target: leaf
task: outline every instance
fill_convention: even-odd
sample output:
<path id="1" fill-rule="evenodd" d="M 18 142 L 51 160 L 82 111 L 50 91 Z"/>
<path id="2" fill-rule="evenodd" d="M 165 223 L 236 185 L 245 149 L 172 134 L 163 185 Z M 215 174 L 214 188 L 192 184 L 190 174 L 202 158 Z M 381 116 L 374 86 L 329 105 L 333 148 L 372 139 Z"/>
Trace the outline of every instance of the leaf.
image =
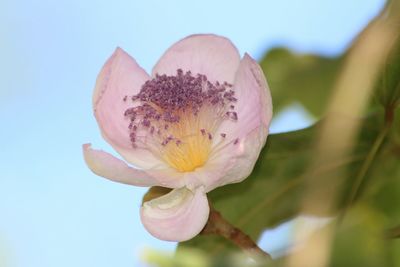
<path id="1" fill-rule="evenodd" d="M 382 213 L 386 218 L 384 227 L 387 229 L 400 225 L 400 146 L 392 141 L 394 137 L 390 136 L 389 139 L 378 156 L 371 168 L 370 174 L 367 178 L 364 184 L 364 188 L 365 192 L 360 200 L 368 204 L 369 206 Z"/>
<path id="2" fill-rule="evenodd" d="M 267 78 L 272 96 L 275 112 L 279 112 L 283 108 L 295 102 L 299 102 L 312 114 L 317 117 L 320 117 L 325 108 L 330 95 L 339 70 L 343 62 L 344 56 L 330 58 L 312 54 L 297 54 L 285 48 L 276 48 L 269 51 L 262 60 L 260 64 Z"/>
<path id="3" fill-rule="evenodd" d="M 348 267 L 361 266 L 365 267 L 386 266 L 399 266 L 391 264 L 393 260 L 390 254 L 392 249 L 394 253 L 397 248 L 392 246 L 392 242 L 384 238 L 381 231 L 384 219 L 381 213 L 372 209 L 367 205 L 360 203 L 349 211 L 344 221 L 333 220 L 328 224 L 317 230 L 300 246 L 289 255 L 291 262 L 300 260 L 302 264 L 314 262 L 313 266 L 317 266 L 315 259 L 319 262 L 321 266 L 342 267 Z M 329 254 L 322 253 L 318 254 L 320 246 L 323 250 L 329 251 Z M 328 236 L 333 230 L 334 232 L 333 236 Z M 287 257 L 283 261 L 288 262 Z M 321 264 L 326 261 L 328 264 Z M 297 266 L 304 266 L 300 264 Z"/>
<path id="4" fill-rule="evenodd" d="M 363 266 L 367 267 L 384 266 L 391 266 L 385 250 L 385 246 L 388 241 L 384 239 L 382 228 L 382 221 L 384 220 L 383 215 L 366 205 L 356 205 L 346 216 L 345 221 L 335 233 L 332 248 L 331 262 L 330 266 L 339 266 L 344 267 Z"/>
<path id="5" fill-rule="evenodd" d="M 378 99 L 381 104 L 385 107 L 396 108 L 400 103 L 400 35 L 396 41 L 395 48 L 391 52 L 386 60 L 385 64 L 381 72 L 380 77 L 376 83 Z"/>

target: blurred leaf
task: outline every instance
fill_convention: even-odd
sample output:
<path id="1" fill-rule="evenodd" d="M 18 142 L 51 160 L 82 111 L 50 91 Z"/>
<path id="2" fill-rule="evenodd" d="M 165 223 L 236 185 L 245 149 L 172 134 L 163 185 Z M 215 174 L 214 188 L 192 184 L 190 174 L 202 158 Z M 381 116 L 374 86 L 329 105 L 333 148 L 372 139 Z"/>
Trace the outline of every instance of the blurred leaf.
<path id="1" fill-rule="evenodd" d="M 291 262 L 295 259 L 299 260 L 303 263 L 312 261 L 316 256 L 315 250 L 321 245 L 323 245 L 321 238 L 325 233 L 335 229 L 335 233 L 328 249 L 330 253 L 328 260 L 327 266 L 336 267 L 348 267 L 361 266 L 365 267 L 388 266 L 399 266 L 391 264 L 395 261 L 395 257 L 390 257 L 391 250 L 398 251 L 391 240 L 387 240 L 382 233 L 382 229 L 385 218 L 380 212 L 373 209 L 364 203 L 360 203 L 349 210 L 345 219 L 340 223 L 336 220 L 331 221 L 329 224 L 313 232 L 313 234 L 292 252 L 291 258 Z M 295 265 L 299 267 L 304 265 Z"/>
<path id="2" fill-rule="evenodd" d="M 181 249 L 180 253 L 174 256 L 163 252 L 147 249 L 142 254 L 142 261 L 155 267 L 224 267 L 241 267 L 245 266 L 250 267 L 263 267 L 266 265 L 252 261 L 245 255 L 241 253 L 232 254 L 228 256 L 224 255 L 218 255 L 214 257 L 210 257 L 207 253 L 194 249 Z"/>
<path id="3" fill-rule="evenodd" d="M 393 142 L 399 149 L 400 151 L 400 108 L 397 108 L 394 113 L 395 114 L 394 117 L 392 129 L 392 136 Z"/>
<path id="4" fill-rule="evenodd" d="M 165 267 L 211 267 L 211 263 L 207 256 L 204 252 L 193 249 L 188 249 L 184 250 L 176 257 L 170 254 L 165 253 L 153 250 L 146 249 L 142 255 L 142 260 L 152 266 Z"/>
<path id="5" fill-rule="evenodd" d="M 390 107 L 394 108 L 400 104 L 400 35 L 396 42 L 395 48 L 389 55 L 381 72 L 380 77 L 376 84 L 377 90 L 378 98 L 381 104 L 385 107 Z"/>
<path id="6" fill-rule="evenodd" d="M 383 230 L 383 216 L 369 207 L 362 205 L 358 205 L 358 206 L 350 210 L 346 216 L 345 220 L 336 233 L 334 239 L 332 246 L 331 266 L 351 267 L 356 266 L 372 267 L 379 266 L 389 266 L 389 260 L 386 256 L 385 247 L 389 241 L 384 239 Z"/>
<path id="7" fill-rule="evenodd" d="M 295 102 L 299 102 L 312 114 L 319 118 L 326 107 L 327 101 L 330 95 L 339 70 L 342 64 L 344 56 L 331 58 L 310 54 L 297 54 L 286 49 L 282 48 L 276 48 L 269 51 L 262 60 L 260 64 L 267 78 L 273 99 L 274 111 L 279 112 L 282 108 Z"/>
<path id="8" fill-rule="evenodd" d="M 364 193 L 360 201 L 367 203 L 372 207 L 384 214 L 386 219 L 384 227 L 388 229 L 400 224 L 400 146 L 396 144 L 390 139 L 385 145 L 372 166 L 369 177 L 366 180 L 364 184 Z"/>

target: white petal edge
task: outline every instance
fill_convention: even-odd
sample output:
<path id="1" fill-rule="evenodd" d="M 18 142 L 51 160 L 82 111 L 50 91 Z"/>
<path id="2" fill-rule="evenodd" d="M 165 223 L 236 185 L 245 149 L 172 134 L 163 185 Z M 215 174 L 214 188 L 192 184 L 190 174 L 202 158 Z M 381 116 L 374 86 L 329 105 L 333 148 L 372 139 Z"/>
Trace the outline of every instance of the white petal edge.
<path id="1" fill-rule="evenodd" d="M 191 71 L 193 75 L 199 74 L 205 74 L 210 81 L 215 82 L 215 81 L 232 83 L 234 79 L 236 71 L 239 65 L 240 60 L 240 56 L 237 49 L 230 40 L 224 37 L 212 34 L 194 34 L 196 35 L 191 35 L 173 44 L 162 56 L 153 69 L 152 74 L 153 78 L 157 73 L 159 74 L 176 75 L 177 69 L 181 69 L 184 71 Z"/>
<path id="2" fill-rule="evenodd" d="M 83 150 L 84 158 L 87 165 L 94 173 L 98 175 L 113 181 L 126 184 L 138 186 L 144 186 L 146 187 L 158 185 L 159 183 L 156 179 L 146 173 L 145 171 L 133 168 L 129 166 L 123 161 L 115 157 L 108 153 L 101 150 L 96 150 L 91 148 L 91 144 L 83 144 Z"/>
<path id="3" fill-rule="evenodd" d="M 268 129 L 272 116 L 272 101 L 269 87 L 263 72 L 259 64 L 246 53 L 240 63 L 240 65 L 236 74 L 234 88 L 235 94 L 238 100 L 235 104 L 235 108 L 238 115 L 238 121 L 231 121 L 227 120 L 222 123 L 217 132 L 225 133 L 228 140 L 240 139 L 244 137 L 250 132 L 262 125 Z"/>
<path id="4" fill-rule="evenodd" d="M 124 117 L 124 113 L 128 108 L 132 106 L 132 102 L 123 100 L 125 96 L 131 96 L 138 93 L 141 87 L 150 77 L 137 63 L 132 57 L 121 48 L 117 48 L 110 58 L 106 62 L 102 68 L 97 78 L 93 96 L 93 105 L 94 113 L 103 137 L 125 160 L 134 165 L 141 168 L 152 168 L 165 166 L 165 164 L 155 157 L 150 151 L 140 148 L 133 149 L 130 139 L 128 130 L 129 120 Z"/>
<path id="5" fill-rule="evenodd" d="M 200 187 L 193 191 L 190 190 L 185 187 L 175 189 L 163 196 L 144 203 L 140 210 L 141 220 L 144 226 L 150 234 L 159 239 L 163 240 L 180 242 L 188 240 L 199 234 L 204 227 L 208 219 L 209 213 L 209 207 L 207 198 L 203 188 Z"/>

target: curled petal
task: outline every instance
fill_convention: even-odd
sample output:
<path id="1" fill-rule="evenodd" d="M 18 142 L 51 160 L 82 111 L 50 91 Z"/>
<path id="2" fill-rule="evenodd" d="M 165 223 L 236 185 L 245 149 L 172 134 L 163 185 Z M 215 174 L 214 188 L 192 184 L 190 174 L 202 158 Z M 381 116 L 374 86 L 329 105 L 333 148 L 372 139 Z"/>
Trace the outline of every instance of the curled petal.
<path id="1" fill-rule="evenodd" d="M 241 62 L 236 75 L 234 87 L 235 93 L 238 100 L 235 106 L 238 116 L 238 120 L 234 121 L 225 120 L 218 130 L 227 136 L 226 144 L 222 148 L 214 147 L 214 150 L 206 165 L 187 177 L 187 183 L 197 185 L 199 180 L 205 184 L 207 192 L 219 186 L 227 184 L 241 181 L 249 175 L 254 167 L 260 152 L 266 141 L 269 126 L 272 116 L 272 103 L 269 89 L 263 73 L 259 65 L 246 53 Z"/>
<path id="2" fill-rule="evenodd" d="M 266 80 L 262 70 L 256 61 L 247 54 L 246 53 L 241 62 L 235 78 L 234 89 L 237 99 L 237 103 L 235 103 L 235 108 L 238 115 L 238 121 L 231 121 L 227 120 L 223 122 L 219 129 L 220 132 L 226 133 L 228 139 L 233 140 L 237 138 L 240 139 L 246 136 L 246 135 L 262 125 L 268 129 L 272 116 L 272 103 L 270 91 Z"/>
<path id="3" fill-rule="evenodd" d="M 177 241 L 179 242 L 188 240 L 200 233 L 207 221 L 209 213 L 209 207 L 207 198 L 202 187 L 197 188 L 196 190 L 192 191 L 184 187 L 172 190 L 171 192 L 165 195 L 147 202 L 145 202 L 141 208 L 141 219 L 144 226 L 154 237 L 168 241 Z"/>
<path id="4" fill-rule="evenodd" d="M 137 169 L 130 167 L 123 161 L 105 152 L 100 150 L 96 150 L 92 149 L 90 144 L 84 144 L 83 147 L 84 158 L 87 165 L 94 173 L 98 175 L 117 182 L 138 186 L 153 186 L 158 184 L 158 181 L 152 177 L 142 170 Z"/>
<path id="5" fill-rule="evenodd" d="M 209 34 L 199 34 L 197 35 L 192 35 L 181 40 L 170 47 L 164 54 L 153 69 L 152 75 L 159 74 L 175 75 L 177 70 L 190 71 L 194 74 L 205 74 L 210 81 L 215 82 L 215 81 L 232 83 L 234 79 L 236 71 L 239 65 L 240 60 L 240 56 L 236 47 L 232 44 L 230 40 L 220 36 Z"/>
<path id="6" fill-rule="evenodd" d="M 147 150 L 138 148 L 133 150 L 129 135 L 129 119 L 124 117 L 124 112 L 133 105 L 129 98 L 131 96 L 137 94 L 144 82 L 150 78 L 146 72 L 136 63 L 136 61 L 120 48 L 117 48 L 111 57 L 106 62 L 98 76 L 93 96 L 93 106 L 95 115 L 103 136 L 109 144 L 129 162 L 141 168 L 149 168 L 164 165 Z M 124 101 L 126 95 L 128 98 Z"/>
<path id="7" fill-rule="evenodd" d="M 231 143 L 219 151 L 214 157 L 209 160 L 205 166 L 196 170 L 195 172 L 186 174 L 185 181 L 188 187 L 193 188 L 201 185 L 205 185 L 205 191 L 208 192 L 218 187 L 228 184 L 240 182 L 248 177 L 251 173 L 262 149 L 265 144 L 266 138 L 268 134 L 268 129 L 261 125 L 260 127 L 255 129 L 244 138 L 243 138 L 236 144 Z"/>
<path id="8" fill-rule="evenodd" d="M 123 161 L 102 150 L 96 150 L 91 148 L 91 144 L 83 144 L 83 152 L 85 161 L 89 168 L 96 174 L 113 181 L 136 186 L 161 186 L 169 188 L 176 188 L 184 186 L 184 181 L 181 174 L 170 168 L 162 169 L 150 169 L 146 170 L 134 168 L 129 166 Z"/>

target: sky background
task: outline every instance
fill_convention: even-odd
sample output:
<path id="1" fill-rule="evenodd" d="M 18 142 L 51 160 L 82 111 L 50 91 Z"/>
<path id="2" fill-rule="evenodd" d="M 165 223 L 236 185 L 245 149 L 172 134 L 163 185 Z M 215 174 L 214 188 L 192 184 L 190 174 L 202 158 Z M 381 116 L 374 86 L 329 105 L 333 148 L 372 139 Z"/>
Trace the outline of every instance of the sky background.
<path id="1" fill-rule="evenodd" d="M 130 53 L 148 72 L 165 50 L 173 43 L 189 34 L 200 33 L 213 33 L 223 35 L 231 39 L 242 53 L 247 52 L 258 60 L 272 46 L 286 46 L 300 52 L 312 52 L 335 56 L 344 51 L 354 37 L 383 6 L 383 0 L 323 1 L 318 0 L 254 1 L 219 1 L 205 0 L 196 2 L 184 1 L 98 1 L 0 0 L 0 254 L 0 267 L 22 267 L 139 266 L 139 253 L 144 247 L 148 247 L 172 251 L 176 244 L 157 240 L 149 235 L 139 222 L 139 208 L 145 189 L 110 182 L 91 173 L 82 159 L 81 144 L 90 142 L 96 147 L 113 152 L 101 137 L 91 109 L 91 96 L 97 74 L 105 61 L 118 45 Z M 275 132 L 303 127 L 310 123 L 310 117 L 297 104 L 275 117 L 271 130 Z M 288 229 L 287 225 L 277 231 L 266 233 L 259 244 L 269 251 L 278 251 L 284 244 Z"/>

